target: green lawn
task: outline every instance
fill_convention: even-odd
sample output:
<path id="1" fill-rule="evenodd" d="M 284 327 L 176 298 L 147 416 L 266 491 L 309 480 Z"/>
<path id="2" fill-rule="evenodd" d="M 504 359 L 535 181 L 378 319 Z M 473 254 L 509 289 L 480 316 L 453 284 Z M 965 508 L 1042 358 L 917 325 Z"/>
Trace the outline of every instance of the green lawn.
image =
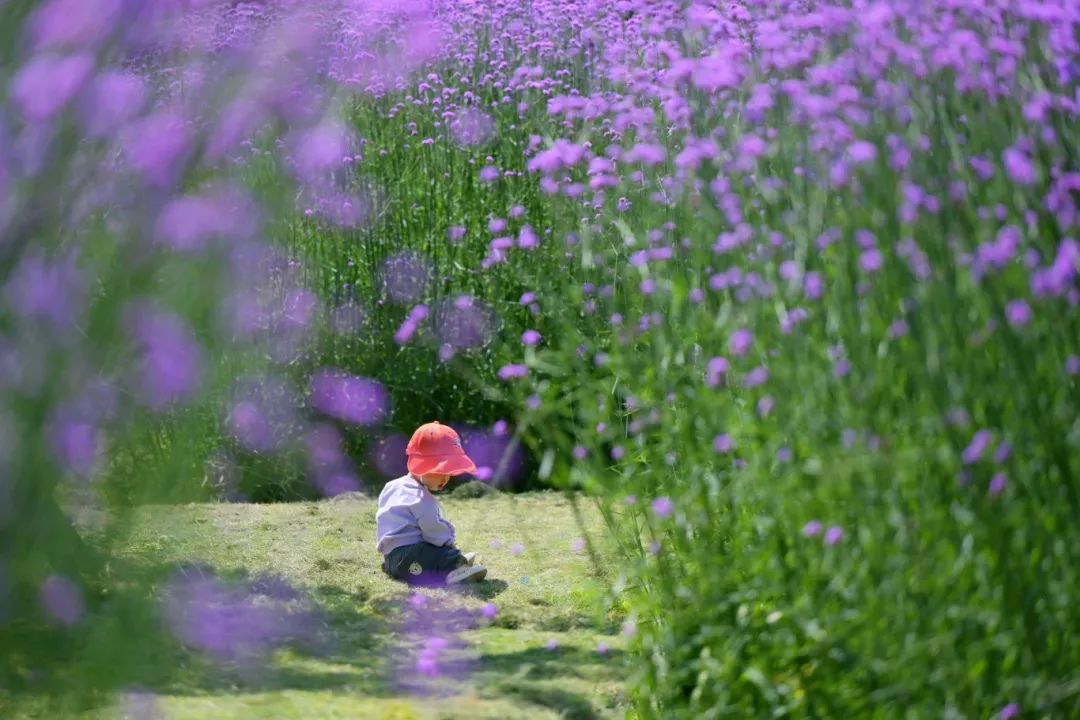
<path id="1" fill-rule="evenodd" d="M 573 551 L 574 540 L 582 535 L 569 502 L 556 492 L 468 499 L 444 498 L 445 512 L 458 528 L 460 548 L 479 552 L 489 569 L 488 580 L 464 590 L 423 590 L 434 608 L 478 610 L 490 601 L 499 608 L 496 617 L 458 635 L 464 643 L 453 655 L 468 667 L 462 679 L 430 679 L 412 671 L 407 647 L 418 639 L 403 630 L 402 619 L 410 613 L 408 588 L 384 576 L 374 545 L 374 500 L 358 497 L 321 502 L 268 505 L 221 504 L 142 508 L 137 514 L 121 557 L 135 564 L 157 567 L 193 563 L 209 566 L 222 577 L 240 579 L 273 573 L 303 592 L 318 612 L 318 640 L 308 648 L 291 646 L 251 667 L 223 664 L 193 652 L 166 650 L 167 672 L 146 675 L 160 680 L 135 684 L 153 694 L 156 711 L 165 718 L 598 718 L 623 716 L 625 663 L 618 611 L 596 613 L 594 609 L 612 580 L 596 570 L 588 554 Z M 54 717 L 45 698 L 26 698 L 16 708 L 15 717 Z M 79 713 L 82 718 L 120 718 L 117 705 Z M 600 518 L 593 507 L 582 507 L 582 516 L 595 541 Z M 608 567 L 602 547 L 597 547 L 602 567 Z M 401 689 L 401 683 L 416 683 L 413 689 Z"/>

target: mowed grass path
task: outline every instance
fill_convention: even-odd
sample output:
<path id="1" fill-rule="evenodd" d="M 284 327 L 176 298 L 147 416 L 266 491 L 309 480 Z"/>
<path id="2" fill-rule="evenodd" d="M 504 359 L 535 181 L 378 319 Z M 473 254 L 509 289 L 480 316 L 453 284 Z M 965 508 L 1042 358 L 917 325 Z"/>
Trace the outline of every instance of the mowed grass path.
<path id="1" fill-rule="evenodd" d="M 611 584 L 604 549 L 598 544 L 599 570 L 587 553 L 573 551 L 574 540 L 582 535 L 569 502 L 557 492 L 469 499 L 443 498 L 445 512 L 459 530 L 459 548 L 478 552 L 490 570 L 488 580 L 464 590 L 423 590 L 432 608 L 478 611 L 488 602 L 497 605 L 497 616 L 459 634 L 465 645 L 456 653 L 466 668 L 459 678 L 430 679 L 414 671 L 416 634 L 407 633 L 411 590 L 383 575 L 374 545 L 374 500 L 360 497 L 321 502 L 268 505 L 223 504 L 142 508 L 137 514 L 124 556 L 133 562 L 157 565 L 199 563 L 225 578 L 250 579 L 267 574 L 278 576 L 303 592 L 316 607 L 321 641 L 308 649 L 281 649 L 254 669 L 214 662 L 196 653 L 179 653 L 168 681 L 152 688 L 160 714 L 166 718 L 601 718 L 623 716 L 625 663 L 618 611 L 595 613 L 596 601 Z M 595 542 L 600 519 L 593 506 L 582 505 L 582 519 Z M 86 717 L 117 717 L 117 708 L 93 712 Z"/>

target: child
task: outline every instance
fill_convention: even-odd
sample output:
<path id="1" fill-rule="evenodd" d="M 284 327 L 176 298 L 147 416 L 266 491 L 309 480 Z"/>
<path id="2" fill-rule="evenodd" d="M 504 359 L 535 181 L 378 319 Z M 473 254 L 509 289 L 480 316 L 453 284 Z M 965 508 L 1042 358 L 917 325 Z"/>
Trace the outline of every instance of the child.
<path id="1" fill-rule="evenodd" d="M 452 428 L 436 421 L 421 426 L 415 431 L 406 449 L 408 474 L 388 483 L 380 494 L 376 518 L 378 551 L 384 555 L 383 570 L 391 576 L 412 584 L 453 584 L 482 580 L 488 572 L 484 566 L 477 564 L 474 553 L 462 554 L 454 545 L 456 535 L 454 526 L 442 516 L 440 505 L 431 493 L 443 490 L 451 476 L 476 472 L 476 466 L 463 450 L 459 436 Z"/>

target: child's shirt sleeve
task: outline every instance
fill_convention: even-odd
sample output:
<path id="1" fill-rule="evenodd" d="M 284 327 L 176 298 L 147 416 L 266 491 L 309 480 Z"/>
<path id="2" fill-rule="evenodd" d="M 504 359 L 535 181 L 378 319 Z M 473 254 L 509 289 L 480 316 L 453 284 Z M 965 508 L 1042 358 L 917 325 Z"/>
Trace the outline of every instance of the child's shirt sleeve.
<path id="1" fill-rule="evenodd" d="M 419 502 L 412 506 L 412 511 L 423 536 L 423 540 L 437 546 L 443 546 L 453 543 L 456 537 L 455 527 L 443 517 L 438 501 L 425 491 Z"/>

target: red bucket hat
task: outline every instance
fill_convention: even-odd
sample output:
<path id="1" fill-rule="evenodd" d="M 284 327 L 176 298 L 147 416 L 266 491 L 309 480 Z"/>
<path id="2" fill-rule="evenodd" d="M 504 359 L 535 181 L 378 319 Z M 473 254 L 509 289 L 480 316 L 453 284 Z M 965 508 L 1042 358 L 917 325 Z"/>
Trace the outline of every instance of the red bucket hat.
<path id="1" fill-rule="evenodd" d="M 477 469 L 474 463 L 463 450 L 459 434 L 452 428 L 436 421 L 419 426 L 413 434 L 406 448 L 407 468 L 412 475 L 420 476 L 430 473 L 439 473 L 453 476 L 468 473 L 475 473 Z"/>

